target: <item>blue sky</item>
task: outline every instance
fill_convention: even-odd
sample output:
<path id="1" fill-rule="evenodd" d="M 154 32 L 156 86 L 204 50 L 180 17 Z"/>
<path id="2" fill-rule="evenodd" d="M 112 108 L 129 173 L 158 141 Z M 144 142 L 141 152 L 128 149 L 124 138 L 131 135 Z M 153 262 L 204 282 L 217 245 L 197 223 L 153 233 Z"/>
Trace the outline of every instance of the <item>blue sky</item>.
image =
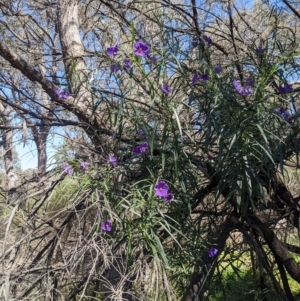
<path id="1" fill-rule="evenodd" d="M 31 140 L 28 140 L 25 146 L 23 142 L 15 141 L 15 150 L 17 151 L 22 170 L 31 169 L 36 169 L 37 167 L 37 154 L 36 147 L 35 143 Z M 54 163 L 54 159 L 53 157 L 57 151 L 57 149 L 63 142 L 63 137 L 61 133 L 57 132 L 58 133 L 53 133 L 49 135 L 47 145 L 47 150 L 48 164 Z"/>

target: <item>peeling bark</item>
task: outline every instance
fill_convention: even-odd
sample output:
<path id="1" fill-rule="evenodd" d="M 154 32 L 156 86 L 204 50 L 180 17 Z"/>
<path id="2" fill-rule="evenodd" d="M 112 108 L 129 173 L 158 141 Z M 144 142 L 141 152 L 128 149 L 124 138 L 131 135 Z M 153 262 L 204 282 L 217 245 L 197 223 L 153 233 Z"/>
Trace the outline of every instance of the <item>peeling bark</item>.
<path id="1" fill-rule="evenodd" d="M 86 65 L 84 59 L 84 49 L 79 32 L 78 2 L 79 1 L 74 0 L 58 0 L 58 24 L 59 34 L 63 52 L 63 57 L 67 75 L 69 88 L 72 94 L 74 94 L 76 98 L 76 106 L 83 109 L 91 107 L 92 101 L 91 93 L 87 90 L 88 80 L 88 74 Z"/>

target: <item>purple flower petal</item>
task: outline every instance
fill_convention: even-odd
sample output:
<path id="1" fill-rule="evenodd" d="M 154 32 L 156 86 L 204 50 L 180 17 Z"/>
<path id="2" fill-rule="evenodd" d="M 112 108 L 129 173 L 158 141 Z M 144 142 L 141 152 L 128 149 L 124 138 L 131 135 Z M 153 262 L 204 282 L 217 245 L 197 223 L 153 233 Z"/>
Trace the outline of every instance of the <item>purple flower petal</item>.
<path id="1" fill-rule="evenodd" d="M 88 169 L 90 164 L 89 162 L 85 161 L 79 163 L 79 167 L 84 170 Z"/>
<path id="2" fill-rule="evenodd" d="M 291 116 L 289 112 L 283 108 L 281 107 L 282 108 L 277 108 L 274 110 L 275 114 L 282 117 L 287 123 L 291 123 Z"/>
<path id="3" fill-rule="evenodd" d="M 204 83 L 208 82 L 210 78 L 209 74 L 202 74 L 200 77 L 201 81 Z"/>
<path id="4" fill-rule="evenodd" d="M 66 100 L 70 95 L 71 94 L 67 91 L 62 91 L 55 89 L 54 91 L 58 97 L 58 98 L 62 100 Z"/>
<path id="5" fill-rule="evenodd" d="M 139 130 L 138 130 L 137 134 L 141 137 L 145 137 L 145 134 L 143 130 L 141 129 Z"/>
<path id="6" fill-rule="evenodd" d="M 134 43 L 133 49 L 135 54 L 136 55 L 142 57 L 146 57 L 149 51 L 150 51 L 150 47 L 145 43 L 141 41 Z"/>
<path id="7" fill-rule="evenodd" d="M 163 181 L 159 181 L 155 186 L 154 188 L 156 196 L 159 197 L 165 198 L 166 197 L 168 193 L 169 187 L 167 183 Z"/>
<path id="8" fill-rule="evenodd" d="M 119 71 L 120 70 L 120 66 L 118 64 L 114 64 L 112 65 L 111 66 L 111 72 L 114 72 L 115 73 Z"/>
<path id="9" fill-rule="evenodd" d="M 112 221 L 108 219 L 104 221 L 103 221 L 101 225 L 101 229 L 106 232 L 107 232 L 111 231 L 112 227 Z"/>
<path id="10" fill-rule="evenodd" d="M 164 83 L 164 85 L 163 83 L 161 88 L 162 90 L 165 94 L 171 94 L 172 92 L 172 91 L 171 87 Z"/>
<path id="11" fill-rule="evenodd" d="M 168 195 L 165 196 L 165 201 L 168 203 L 172 201 L 174 197 L 174 194 L 170 192 L 166 194 Z"/>
<path id="12" fill-rule="evenodd" d="M 117 44 L 114 46 L 108 47 L 106 51 L 109 56 L 112 57 L 116 56 L 118 52 L 119 48 L 118 49 L 118 44 Z"/>
<path id="13" fill-rule="evenodd" d="M 203 37 L 207 44 L 208 45 L 210 46 L 212 43 L 212 42 L 211 38 L 205 35 L 203 35 Z"/>
<path id="14" fill-rule="evenodd" d="M 68 162 L 63 162 L 62 164 L 62 168 L 64 168 L 64 169 L 69 167 L 70 166 Z"/>
<path id="15" fill-rule="evenodd" d="M 131 66 L 131 61 L 128 59 L 127 58 L 124 62 L 124 67 L 125 69 L 129 69 Z"/>
<path id="16" fill-rule="evenodd" d="M 214 73 L 219 74 L 222 72 L 222 68 L 221 64 L 217 64 L 214 68 Z"/>
<path id="17" fill-rule="evenodd" d="M 70 163 L 64 162 L 62 164 L 62 168 L 64 169 L 65 173 L 69 174 L 70 176 L 73 172 L 73 168 L 68 164 Z"/>
<path id="18" fill-rule="evenodd" d="M 200 77 L 197 71 L 196 71 L 193 76 L 192 81 L 192 85 L 195 85 L 200 78 Z"/>
<path id="19" fill-rule="evenodd" d="M 294 90 L 293 89 L 292 85 L 285 83 L 284 86 L 279 87 L 278 89 L 278 93 L 281 94 L 290 93 Z"/>
<path id="20" fill-rule="evenodd" d="M 65 168 L 65 172 L 70 175 L 73 173 L 73 169 L 74 168 L 70 167 L 66 169 Z"/>
<path id="21" fill-rule="evenodd" d="M 246 82 L 248 81 L 248 86 L 242 87 L 239 80 L 235 78 L 233 82 L 233 86 L 234 86 L 236 92 L 241 95 L 246 96 L 252 94 L 253 91 L 250 85 L 253 83 L 254 84 L 254 80 L 252 83 L 252 80 L 251 79 L 247 79 Z"/>
<path id="22" fill-rule="evenodd" d="M 276 113 L 274 114 L 281 115 L 282 111 L 281 113 L 281 108 L 277 108 L 273 111 Z"/>
<path id="23" fill-rule="evenodd" d="M 261 46 L 257 48 L 255 49 L 257 50 L 255 50 L 258 55 L 259 53 L 259 55 L 264 53 L 266 49 L 267 48 L 262 48 Z"/>
<path id="24" fill-rule="evenodd" d="M 144 142 L 142 143 L 141 143 L 137 145 L 133 148 L 133 154 L 135 155 L 139 155 L 148 153 L 148 142 Z"/>
<path id="25" fill-rule="evenodd" d="M 116 167 L 117 165 L 117 158 L 114 156 L 113 155 L 109 156 L 106 160 L 106 163 L 110 164 L 111 166 Z"/>
<path id="26" fill-rule="evenodd" d="M 157 62 L 157 58 L 153 55 L 149 54 L 148 53 L 147 58 L 150 62 L 151 63 L 155 64 Z"/>
<path id="27" fill-rule="evenodd" d="M 208 254 L 210 258 L 214 257 L 219 251 L 217 251 L 219 250 L 213 247 L 211 248 L 210 249 Z"/>

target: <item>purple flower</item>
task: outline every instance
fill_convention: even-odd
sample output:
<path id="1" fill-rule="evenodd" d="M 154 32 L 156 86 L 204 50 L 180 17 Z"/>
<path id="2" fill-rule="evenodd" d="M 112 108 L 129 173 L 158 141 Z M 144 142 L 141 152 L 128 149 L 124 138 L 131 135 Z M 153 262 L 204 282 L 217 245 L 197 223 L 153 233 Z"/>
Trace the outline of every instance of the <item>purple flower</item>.
<path id="1" fill-rule="evenodd" d="M 143 142 L 143 143 L 136 145 L 133 149 L 133 154 L 136 155 L 146 154 L 148 151 L 148 142 Z"/>
<path id="2" fill-rule="evenodd" d="M 214 68 L 214 73 L 219 74 L 222 72 L 222 68 L 221 64 L 217 64 Z"/>
<path id="3" fill-rule="evenodd" d="M 252 85 L 254 84 L 254 80 L 253 80 L 249 78 L 246 80 L 246 84 L 245 87 L 241 86 L 240 82 L 239 80 L 235 78 L 233 82 L 233 86 L 234 86 L 236 92 L 241 95 L 246 96 L 252 94 L 253 90 L 252 89 Z"/>
<path id="4" fill-rule="evenodd" d="M 140 137 L 145 137 L 145 134 L 143 130 L 141 129 L 139 129 L 137 133 Z"/>
<path id="5" fill-rule="evenodd" d="M 219 251 L 217 251 L 219 250 L 213 247 L 211 248 L 210 249 L 208 254 L 210 258 L 214 257 Z"/>
<path id="6" fill-rule="evenodd" d="M 70 175 L 73 173 L 73 168 L 71 167 L 69 167 L 65 169 L 65 172 Z"/>
<path id="7" fill-rule="evenodd" d="M 68 164 L 70 163 L 64 162 L 62 163 L 62 167 L 67 174 L 71 175 L 73 172 L 73 168 Z"/>
<path id="8" fill-rule="evenodd" d="M 165 198 L 168 194 L 169 187 L 166 182 L 162 181 L 159 181 L 155 186 L 154 188 L 156 196 L 159 197 Z"/>
<path id="9" fill-rule="evenodd" d="M 136 42 L 133 47 L 135 55 L 143 57 L 146 57 L 149 51 L 150 51 L 150 47 L 148 45 L 141 41 L 137 42 Z"/>
<path id="10" fill-rule="evenodd" d="M 283 119 L 287 122 L 290 123 L 291 122 L 290 117 L 290 115 L 288 111 L 285 111 L 282 115 Z"/>
<path id="11" fill-rule="evenodd" d="M 257 49 L 256 47 L 256 50 L 255 50 L 258 55 L 263 54 L 265 52 L 266 48 L 262 48 L 260 45 Z"/>
<path id="12" fill-rule="evenodd" d="M 211 38 L 205 35 L 203 35 L 203 37 L 207 44 L 210 45 L 212 44 L 212 42 Z"/>
<path id="13" fill-rule="evenodd" d="M 54 91 L 58 97 L 58 98 L 62 100 L 66 100 L 70 95 L 71 94 L 67 91 L 62 91 L 55 89 Z"/>
<path id="14" fill-rule="evenodd" d="M 171 94 L 172 92 L 172 91 L 171 87 L 164 83 L 161 88 L 163 92 L 167 94 Z"/>
<path id="15" fill-rule="evenodd" d="M 200 78 L 200 77 L 197 71 L 196 71 L 193 76 L 192 81 L 192 85 L 195 85 Z"/>
<path id="16" fill-rule="evenodd" d="M 142 154 L 146 154 L 148 151 L 148 142 L 144 142 L 140 144 L 140 153 Z"/>
<path id="17" fill-rule="evenodd" d="M 279 87 L 278 89 L 278 93 L 281 94 L 289 93 L 293 91 L 292 85 L 285 83 L 284 86 Z"/>
<path id="18" fill-rule="evenodd" d="M 154 55 L 148 54 L 147 57 L 150 62 L 151 63 L 155 64 L 157 61 L 157 59 Z"/>
<path id="19" fill-rule="evenodd" d="M 73 168 L 68 164 L 70 163 L 64 162 L 62 163 L 62 167 L 67 174 L 71 175 L 73 172 Z"/>
<path id="20" fill-rule="evenodd" d="M 120 70 L 120 66 L 118 64 L 114 64 L 112 65 L 111 66 L 111 72 L 114 72 L 115 73 L 119 71 Z"/>
<path id="21" fill-rule="evenodd" d="M 209 81 L 210 77 L 209 74 L 202 74 L 200 77 L 200 78 L 203 83 L 207 83 L 205 82 Z"/>
<path id="22" fill-rule="evenodd" d="M 166 194 L 168 195 L 165 196 L 165 201 L 168 203 L 172 201 L 174 197 L 174 194 L 170 192 Z"/>
<path id="23" fill-rule="evenodd" d="M 106 160 L 106 163 L 110 164 L 111 166 L 116 167 L 117 163 L 117 158 L 114 156 L 113 155 L 109 156 Z"/>
<path id="24" fill-rule="evenodd" d="M 277 108 L 274 110 L 275 114 L 282 117 L 286 122 L 291 123 L 290 117 L 290 113 L 288 111 L 281 107 L 282 108 Z"/>
<path id="25" fill-rule="evenodd" d="M 79 167 L 84 170 L 88 169 L 90 164 L 90 163 L 86 161 L 83 161 L 79 163 Z"/>
<path id="26" fill-rule="evenodd" d="M 64 168 L 64 169 L 69 167 L 70 166 L 69 163 L 65 162 L 62 163 L 62 168 Z"/>
<path id="27" fill-rule="evenodd" d="M 107 53 L 110 57 L 115 57 L 117 55 L 119 48 L 118 49 L 118 44 L 117 44 L 114 46 L 108 47 L 106 51 Z"/>
<path id="28" fill-rule="evenodd" d="M 104 221 L 103 221 L 101 225 L 101 228 L 102 230 L 107 232 L 111 231 L 112 227 L 112 221 L 108 219 Z"/>
<path id="29" fill-rule="evenodd" d="M 124 63 L 124 67 L 125 69 L 129 69 L 131 67 L 131 63 L 130 59 L 125 59 Z"/>

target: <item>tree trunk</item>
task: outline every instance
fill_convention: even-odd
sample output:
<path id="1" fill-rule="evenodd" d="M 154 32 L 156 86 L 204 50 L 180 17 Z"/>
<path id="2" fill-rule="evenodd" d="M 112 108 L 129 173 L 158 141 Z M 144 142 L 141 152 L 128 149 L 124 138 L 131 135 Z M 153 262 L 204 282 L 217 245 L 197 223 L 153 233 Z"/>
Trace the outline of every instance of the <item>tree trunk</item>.
<path id="1" fill-rule="evenodd" d="M 3 137 L 4 147 L 4 158 L 6 174 L 6 188 L 8 192 L 13 192 L 13 191 L 15 187 L 15 178 L 13 162 L 13 131 L 11 130 L 5 130 Z"/>
<path id="2" fill-rule="evenodd" d="M 84 59 L 84 49 L 79 32 L 78 3 L 76 0 L 58 0 L 58 24 L 60 39 L 62 47 L 64 62 L 66 70 L 70 92 L 75 95 L 76 101 L 76 105 L 80 107 L 87 107 L 91 106 L 91 93 L 87 90 L 88 80 L 88 74 L 86 65 Z"/>

